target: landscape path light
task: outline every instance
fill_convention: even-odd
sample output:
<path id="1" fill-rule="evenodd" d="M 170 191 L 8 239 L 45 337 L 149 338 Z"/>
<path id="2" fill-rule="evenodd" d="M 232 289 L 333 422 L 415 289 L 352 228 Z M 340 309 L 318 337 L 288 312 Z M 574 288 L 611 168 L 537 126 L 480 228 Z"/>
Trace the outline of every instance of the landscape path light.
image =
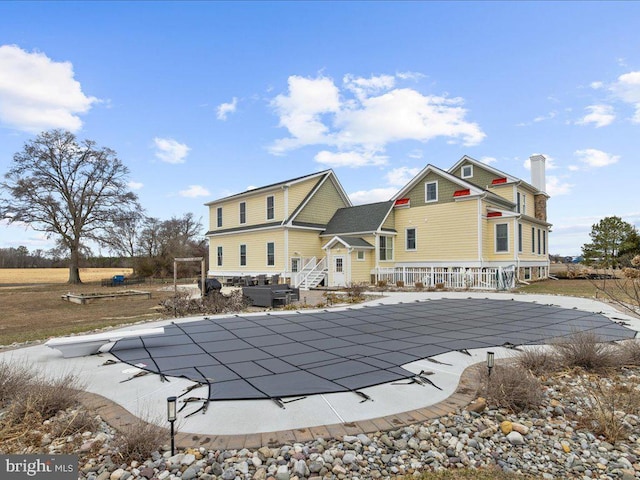
<path id="1" fill-rule="evenodd" d="M 489 351 L 488 353 L 487 351 L 487 358 L 486 360 L 488 372 L 488 376 L 490 377 L 493 368 L 495 364 L 494 352 Z"/>
<path id="2" fill-rule="evenodd" d="M 174 456 L 175 454 L 175 442 L 174 437 L 175 433 L 174 426 L 177 416 L 177 396 L 172 396 L 167 398 L 167 419 L 170 424 L 171 448 L 171 455 Z"/>

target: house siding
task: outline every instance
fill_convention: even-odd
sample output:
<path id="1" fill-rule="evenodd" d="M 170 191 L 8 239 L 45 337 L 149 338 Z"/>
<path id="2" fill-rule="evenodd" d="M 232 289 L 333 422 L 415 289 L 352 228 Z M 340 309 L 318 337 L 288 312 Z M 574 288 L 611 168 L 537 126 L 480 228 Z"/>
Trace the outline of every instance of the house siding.
<path id="1" fill-rule="evenodd" d="M 351 268 L 351 283 L 365 283 L 369 284 L 371 281 L 371 271 L 375 265 L 375 250 L 364 250 L 365 254 L 365 258 L 363 261 L 357 259 L 357 250 L 355 250 L 350 254 Z"/>
<path id="2" fill-rule="evenodd" d="M 453 194 L 455 191 L 460 190 L 460 186 L 431 171 L 426 174 L 405 196 L 410 199 L 411 208 L 444 203 L 450 203 L 455 201 Z M 425 202 L 425 184 L 435 181 L 438 181 L 438 198 L 437 202 Z"/>
<path id="3" fill-rule="evenodd" d="M 215 247 L 210 249 L 210 270 L 215 273 L 217 271 L 245 271 L 249 274 L 254 273 L 279 273 L 284 270 L 285 259 L 283 250 L 285 244 L 283 231 L 274 229 L 269 231 L 259 232 L 247 232 L 240 235 L 221 236 L 212 238 L 209 244 Z M 275 266 L 267 266 L 267 242 L 275 242 Z M 240 244 L 245 244 L 247 248 L 247 266 L 240 266 Z M 223 246 L 223 267 L 217 267 L 217 246 Z"/>
<path id="4" fill-rule="evenodd" d="M 323 241 L 319 236 L 317 231 L 307 230 L 298 230 L 290 229 L 288 232 L 288 256 L 291 257 L 310 258 L 315 256 L 316 258 L 320 259 L 324 256 L 324 252 L 322 249 Z M 290 265 L 286 268 L 289 269 Z"/>
<path id="5" fill-rule="evenodd" d="M 467 165 L 473 165 L 473 176 L 468 178 L 463 179 L 480 187 L 485 188 L 491 184 L 493 180 L 500 177 L 476 164 L 469 162 L 463 162 L 457 169 L 452 172 L 453 175 L 459 178 L 462 178 L 462 168 Z"/>
<path id="6" fill-rule="evenodd" d="M 516 203 L 516 200 L 514 190 L 514 184 L 501 184 L 499 185 L 494 185 L 489 187 L 489 190 L 493 193 L 509 201 L 509 202 Z"/>
<path id="7" fill-rule="evenodd" d="M 319 180 L 318 178 L 312 178 L 294 184 L 285 189 L 288 195 L 287 202 L 288 204 L 286 214 L 287 219 L 309 194 L 317 184 Z"/>
<path id="8" fill-rule="evenodd" d="M 296 216 L 295 221 L 308 223 L 327 224 L 337 209 L 348 206 L 342 198 L 334 182 L 329 178 L 324 182 L 305 206 Z M 295 200 L 290 199 L 290 205 L 298 206 L 304 199 L 306 195 L 302 197 L 295 196 Z"/>
<path id="9" fill-rule="evenodd" d="M 392 209 L 389 214 L 382 226 L 382 229 L 392 231 L 396 229 L 395 211 L 396 210 Z"/>
<path id="10" fill-rule="evenodd" d="M 434 261 L 441 261 L 478 260 L 477 238 L 478 222 L 477 200 L 431 204 L 420 207 L 413 207 L 396 210 L 396 227 L 398 231 L 394 248 L 394 257 L 396 262 L 405 263 L 414 263 Z M 416 227 L 417 247 L 415 251 L 406 251 L 406 229 L 410 227 Z"/>

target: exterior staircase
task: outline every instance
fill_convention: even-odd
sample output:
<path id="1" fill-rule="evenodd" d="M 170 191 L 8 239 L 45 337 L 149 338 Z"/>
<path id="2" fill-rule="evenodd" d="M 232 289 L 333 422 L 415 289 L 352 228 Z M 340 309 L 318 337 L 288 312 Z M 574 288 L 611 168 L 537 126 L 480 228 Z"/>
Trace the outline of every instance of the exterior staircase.
<path id="1" fill-rule="evenodd" d="M 294 286 L 303 290 L 308 290 L 316 287 L 324 280 L 328 279 L 328 268 L 326 258 L 325 256 L 319 261 L 317 261 L 316 257 L 312 257 L 303 267 L 301 271 L 297 273 L 294 279 Z"/>

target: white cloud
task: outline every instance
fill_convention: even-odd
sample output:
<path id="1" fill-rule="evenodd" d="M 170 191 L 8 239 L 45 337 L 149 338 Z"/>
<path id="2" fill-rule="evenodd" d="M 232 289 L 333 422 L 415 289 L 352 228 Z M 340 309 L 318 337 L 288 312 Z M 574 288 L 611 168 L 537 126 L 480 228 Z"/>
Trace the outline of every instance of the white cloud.
<path id="1" fill-rule="evenodd" d="M 497 162 L 497 159 L 493 157 L 485 156 L 484 156 L 479 159 L 479 161 L 482 163 L 489 165 Z"/>
<path id="2" fill-rule="evenodd" d="M 173 139 L 169 138 L 161 138 L 157 137 L 153 139 L 156 149 L 156 157 L 165 162 L 173 164 L 177 164 L 184 163 L 187 155 L 190 150 L 190 148 L 185 144 L 180 143 Z"/>
<path id="3" fill-rule="evenodd" d="M 581 162 L 585 164 L 589 167 L 598 168 L 608 166 L 616 163 L 620 160 L 620 156 L 610 154 L 600 150 L 594 149 L 584 149 L 575 151 L 575 154 Z"/>
<path id="4" fill-rule="evenodd" d="M 322 145 L 336 148 L 340 152 L 350 151 L 382 153 L 389 143 L 407 140 L 426 142 L 439 136 L 468 145 L 474 145 L 484 140 L 485 134 L 477 124 L 466 120 L 467 111 L 461 98 L 450 98 L 443 96 L 424 95 L 413 89 L 395 87 L 394 77 L 388 75 L 366 78 L 345 75 L 344 88 L 341 92 L 331 78 L 321 77 L 314 79 L 292 76 L 288 80 L 289 88 L 287 94 L 280 94 L 272 100 L 271 105 L 280 118 L 280 126 L 288 130 L 289 136 L 275 141 L 270 147 L 271 154 L 279 154 L 308 145 Z"/>
<path id="5" fill-rule="evenodd" d="M 424 154 L 422 150 L 418 149 L 414 149 L 408 153 L 407 155 L 409 158 L 416 159 L 422 159 Z"/>
<path id="6" fill-rule="evenodd" d="M 556 111 L 552 111 L 548 113 L 549 114 L 539 116 L 534 118 L 533 122 L 537 123 L 555 118 L 557 114 L 557 112 Z"/>
<path id="7" fill-rule="evenodd" d="M 609 105 L 600 104 L 596 105 L 592 105 L 584 108 L 590 112 L 575 123 L 577 124 L 584 125 L 592 123 L 597 128 L 609 125 L 614 121 L 615 117 L 613 107 Z"/>
<path id="8" fill-rule="evenodd" d="M 616 82 L 611 85 L 610 90 L 620 99 L 625 102 L 633 105 L 636 110 L 632 121 L 635 123 L 640 123 L 640 71 L 633 71 L 619 76 Z"/>
<path id="9" fill-rule="evenodd" d="M 277 140 L 270 149 L 272 153 L 277 154 L 306 145 L 325 143 L 328 128 L 323 122 L 320 115 L 339 111 L 340 106 L 339 91 L 331 79 L 324 77 L 310 79 L 298 76 L 291 76 L 288 80 L 289 90 L 287 95 L 280 94 L 272 100 L 271 105 L 280 117 L 280 126 L 286 128 L 292 137 Z"/>
<path id="10" fill-rule="evenodd" d="M 595 81 L 591 83 L 590 86 L 592 89 L 596 90 L 600 89 L 604 87 L 604 82 L 600 81 Z"/>
<path id="11" fill-rule="evenodd" d="M 205 188 L 199 185 L 190 185 L 187 189 L 179 192 L 179 195 L 183 197 L 195 198 L 196 197 L 210 196 L 210 192 Z"/>
<path id="12" fill-rule="evenodd" d="M 412 80 L 417 81 L 423 78 L 427 78 L 425 77 L 427 76 L 421 73 L 417 72 L 406 71 L 408 72 L 398 72 L 396 73 L 396 77 L 402 80 Z"/>
<path id="13" fill-rule="evenodd" d="M 478 144 L 484 139 L 485 135 L 477 124 L 465 121 L 466 111 L 462 106 L 463 102 L 461 98 L 450 98 L 435 96 L 426 96 L 412 89 L 395 89 L 382 95 L 366 98 L 355 108 L 344 108 L 337 114 L 336 125 L 339 129 L 336 133 L 337 144 L 360 144 L 372 149 L 382 149 L 389 143 L 405 140 L 414 140 L 425 142 L 438 137 L 461 140 L 465 146 Z"/>
<path id="14" fill-rule="evenodd" d="M 354 205 L 357 205 L 369 203 L 373 203 L 383 201 L 387 201 L 396 194 L 398 190 L 392 187 L 386 188 L 380 188 L 364 191 L 357 191 L 348 195 L 350 199 Z"/>
<path id="15" fill-rule="evenodd" d="M 316 162 L 326 165 L 332 168 L 344 167 L 357 168 L 367 166 L 383 165 L 387 163 L 388 157 L 371 153 L 362 153 L 354 151 L 346 152 L 332 152 L 324 150 L 326 151 L 320 151 L 314 158 Z"/>
<path id="16" fill-rule="evenodd" d="M 386 175 L 387 182 L 391 185 L 396 186 L 404 186 L 419 173 L 421 169 L 417 168 L 400 167 L 389 171 Z"/>
<path id="17" fill-rule="evenodd" d="M 69 62 L 56 62 L 39 52 L 30 53 L 15 45 L 1 45 L 0 50 L 0 121 L 19 130 L 35 133 L 52 128 L 60 128 L 75 132 L 81 128 L 82 122 L 78 115 L 89 111 L 93 103 L 98 102 L 98 98 L 86 96 L 82 91 L 80 83 L 74 79 L 73 65 Z"/>
<path id="18" fill-rule="evenodd" d="M 362 100 L 370 96 L 393 88 L 395 84 L 395 77 L 390 75 L 382 75 L 368 78 L 356 77 L 350 74 L 344 75 L 343 82 L 346 89 L 354 93 L 358 99 Z"/>
<path id="19" fill-rule="evenodd" d="M 232 101 L 229 103 L 224 103 L 220 104 L 217 108 L 217 119 L 222 120 L 227 120 L 227 116 L 231 113 L 235 113 L 237 106 L 237 98 L 233 97 Z"/>
<path id="20" fill-rule="evenodd" d="M 134 190 L 138 190 L 142 189 L 144 185 L 141 182 L 129 181 L 127 184 L 130 189 Z"/>
<path id="21" fill-rule="evenodd" d="M 546 193 L 553 197 L 570 194 L 572 189 L 574 185 L 567 182 L 563 182 L 559 177 L 555 176 L 546 176 Z"/>

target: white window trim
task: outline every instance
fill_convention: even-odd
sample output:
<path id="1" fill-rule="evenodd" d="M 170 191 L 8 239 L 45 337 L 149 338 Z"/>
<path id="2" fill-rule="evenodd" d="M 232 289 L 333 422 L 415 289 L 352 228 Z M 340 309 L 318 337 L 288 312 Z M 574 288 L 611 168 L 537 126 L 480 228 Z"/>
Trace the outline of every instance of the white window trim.
<path id="1" fill-rule="evenodd" d="M 378 260 L 382 262 L 390 261 L 394 261 L 395 254 L 394 250 L 394 237 L 389 235 L 380 235 L 378 243 Z M 386 242 L 390 240 L 391 242 L 391 258 L 380 259 L 380 253 L 382 252 L 382 248 L 380 244 L 380 239 L 384 237 Z M 389 250 L 385 244 L 385 252 Z"/>
<path id="2" fill-rule="evenodd" d="M 417 249 L 417 242 L 418 244 L 417 237 L 417 228 L 415 227 L 406 227 L 405 230 L 405 251 L 416 251 Z M 408 248 L 408 231 L 410 230 L 414 230 L 414 244 L 415 244 L 414 248 Z"/>
<path id="3" fill-rule="evenodd" d="M 461 178 L 465 179 L 466 178 L 472 178 L 473 176 L 473 165 L 463 165 L 461 169 Z M 470 169 L 470 173 L 469 175 L 465 175 L 464 173 L 466 168 L 468 168 Z"/>
<path id="4" fill-rule="evenodd" d="M 246 267 L 248 262 L 248 252 L 247 245 L 245 244 L 239 244 L 238 248 L 240 249 L 238 250 L 239 256 L 239 264 L 238 262 L 239 267 Z M 245 263 L 246 264 L 242 265 L 242 248 L 244 245 L 245 253 Z"/>
<path id="5" fill-rule="evenodd" d="M 438 181 L 436 180 L 436 181 L 425 182 L 425 203 L 433 203 L 438 201 L 438 195 L 439 197 L 438 190 Z M 435 184 L 435 199 L 429 201 L 427 197 L 428 193 L 428 186 L 432 184 Z"/>
<path id="6" fill-rule="evenodd" d="M 517 237 L 518 245 L 518 251 L 519 253 L 523 253 L 524 241 L 524 228 L 522 223 L 518 223 L 518 239 Z"/>
<path id="7" fill-rule="evenodd" d="M 274 220 L 276 216 L 275 213 L 275 197 L 274 195 L 270 195 L 266 197 L 266 203 L 265 205 L 266 209 L 265 213 L 267 221 L 268 220 Z M 269 198 L 273 199 L 273 217 L 269 218 Z"/>
<path id="8" fill-rule="evenodd" d="M 523 278 L 525 280 L 531 280 L 531 267 L 524 267 Z"/>
<path id="9" fill-rule="evenodd" d="M 494 248 L 496 254 L 506 254 L 510 253 L 509 230 L 509 224 L 507 223 L 497 223 L 494 227 L 494 233 L 495 237 Z M 497 230 L 499 225 L 500 226 L 502 225 L 506 226 L 507 230 L 507 249 L 505 250 L 498 250 L 498 235 Z"/>
<path id="10" fill-rule="evenodd" d="M 265 249 L 266 247 L 266 265 L 267 267 L 271 267 L 275 266 L 276 262 L 276 251 L 275 242 L 271 241 L 273 242 L 266 242 Z M 273 246 L 273 264 L 269 264 L 269 245 L 272 244 Z"/>
<path id="11" fill-rule="evenodd" d="M 217 207 L 216 212 L 216 222 L 217 228 L 221 228 L 223 225 L 223 211 L 222 207 Z"/>
<path id="12" fill-rule="evenodd" d="M 359 250 L 357 251 L 356 252 L 356 261 L 365 261 L 366 259 L 366 252 L 363 250 Z M 360 254 L 362 254 L 362 258 L 360 258 Z"/>
<path id="13" fill-rule="evenodd" d="M 224 251 L 223 246 L 219 245 L 217 246 L 216 247 L 216 265 L 219 266 L 223 266 L 224 258 Z"/>
<path id="14" fill-rule="evenodd" d="M 240 202 L 239 207 L 239 224 L 245 224 L 247 223 L 246 214 L 246 202 Z M 242 208 L 244 204 L 244 222 L 242 218 L 243 215 Z"/>

